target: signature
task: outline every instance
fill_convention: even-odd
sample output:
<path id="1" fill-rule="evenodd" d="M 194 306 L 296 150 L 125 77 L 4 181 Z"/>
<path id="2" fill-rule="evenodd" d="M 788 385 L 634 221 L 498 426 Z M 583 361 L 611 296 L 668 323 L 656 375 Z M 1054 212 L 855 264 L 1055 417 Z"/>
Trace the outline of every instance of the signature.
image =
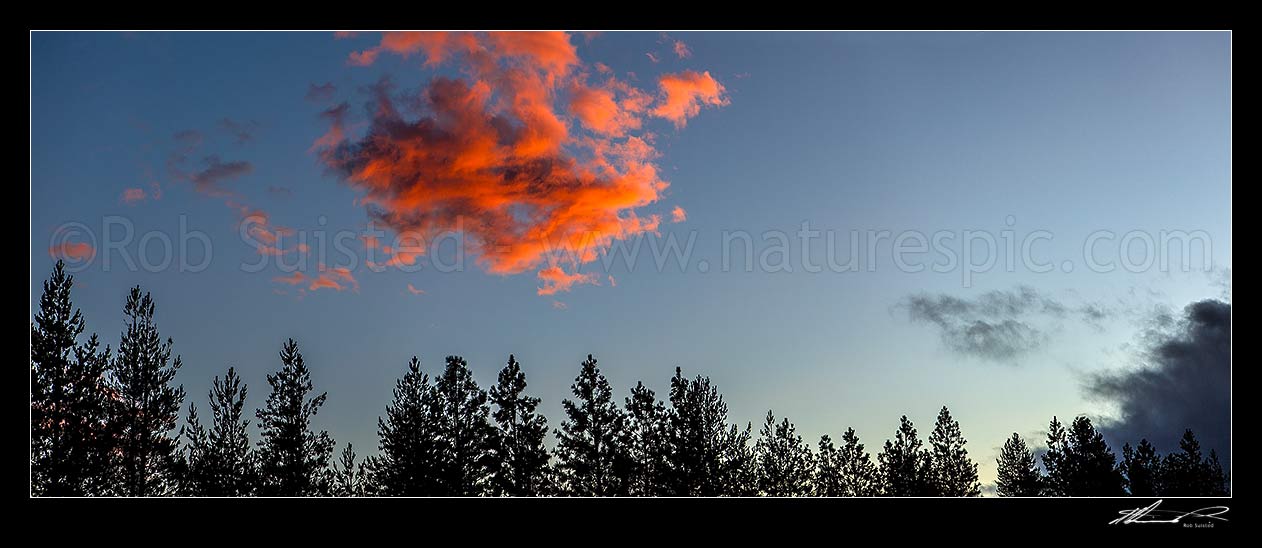
<path id="1" fill-rule="evenodd" d="M 1158 509 L 1164 500 L 1158 500 L 1145 507 L 1118 511 L 1121 516 L 1109 522 L 1110 525 L 1147 524 L 1177 524 L 1186 518 L 1196 518 L 1208 520 L 1228 521 L 1222 515 L 1230 509 L 1225 506 L 1212 506 L 1186 512 Z"/>

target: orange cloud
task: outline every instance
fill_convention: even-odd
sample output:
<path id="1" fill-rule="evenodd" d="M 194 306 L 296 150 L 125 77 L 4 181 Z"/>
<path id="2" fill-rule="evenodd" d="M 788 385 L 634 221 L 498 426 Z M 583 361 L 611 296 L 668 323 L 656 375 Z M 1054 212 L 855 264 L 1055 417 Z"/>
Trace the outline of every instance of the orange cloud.
<path id="1" fill-rule="evenodd" d="M 683 208 L 679 206 L 675 206 L 671 212 L 672 222 L 677 223 L 684 222 L 687 218 L 687 213 Z"/>
<path id="2" fill-rule="evenodd" d="M 676 40 L 673 44 L 673 50 L 678 57 L 682 59 L 690 57 L 692 54 L 691 50 L 683 41 Z"/>
<path id="3" fill-rule="evenodd" d="M 653 111 L 654 115 L 669 120 L 680 128 L 686 126 L 687 119 L 697 115 L 703 106 L 724 106 L 730 104 L 730 100 L 725 96 L 725 87 L 712 77 L 709 72 L 699 73 L 692 71 L 685 71 L 680 73 L 663 75 L 659 79 L 659 86 L 665 99 Z"/>
<path id="4" fill-rule="evenodd" d="M 705 105 L 727 104 L 721 86 L 706 74 L 689 92 L 675 82 L 693 73 L 673 76 L 656 96 L 616 78 L 608 66 L 583 64 L 567 33 L 545 32 L 393 32 L 384 34 L 378 46 L 350 54 L 351 64 L 371 65 L 383 54 L 424 57 L 424 65 L 454 64 L 460 77 L 436 76 L 415 92 L 399 92 L 388 79 L 370 88 L 372 98 L 362 136 L 353 136 L 349 105 L 343 104 L 324 112 L 330 130 L 312 146 L 323 162 L 361 196 L 357 200 L 373 217 L 395 231 L 419 234 L 427 240 L 450 230 L 462 233 L 464 248 L 486 272 L 509 275 L 540 268 L 541 295 L 564 291 L 578 283 L 596 283 L 596 277 L 567 273 L 554 263 L 559 256 L 570 270 L 597 258 L 597 250 L 638 234 L 657 232 L 661 219 L 656 215 L 644 215 L 638 210 L 660 200 L 669 183 L 660 177 L 653 134 L 644 128 L 646 116 L 669 118 L 678 126 Z M 425 250 L 424 246 L 392 255 L 386 264 L 411 265 Z"/>
<path id="5" fill-rule="evenodd" d="M 132 205 L 142 202 L 147 198 L 146 193 L 144 189 L 140 188 L 126 188 L 121 195 L 120 200 L 123 204 Z"/>
<path id="6" fill-rule="evenodd" d="M 423 290 L 415 287 L 410 283 L 407 283 L 406 287 L 408 292 L 413 295 L 422 295 L 427 292 Z"/>
<path id="7" fill-rule="evenodd" d="M 547 295 L 553 295 L 559 292 L 568 292 L 574 285 L 585 284 L 598 284 L 598 278 L 595 272 L 585 274 L 575 273 L 571 274 L 563 271 L 560 267 L 552 266 L 539 271 L 537 275 L 544 285 L 537 289 L 537 294 L 542 296 Z"/>
<path id="8" fill-rule="evenodd" d="M 290 285 L 298 286 L 305 285 L 307 290 L 332 289 L 339 291 L 350 288 L 358 293 L 359 284 L 348 269 L 343 267 L 325 268 L 321 266 L 315 277 L 309 276 L 300 271 L 296 271 L 287 276 L 280 276 L 273 278 L 273 281 Z"/>
<path id="9" fill-rule="evenodd" d="M 95 248 L 90 244 L 82 242 L 63 242 L 49 248 L 49 254 L 52 258 L 76 261 L 91 259 L 95 254 Z"/>

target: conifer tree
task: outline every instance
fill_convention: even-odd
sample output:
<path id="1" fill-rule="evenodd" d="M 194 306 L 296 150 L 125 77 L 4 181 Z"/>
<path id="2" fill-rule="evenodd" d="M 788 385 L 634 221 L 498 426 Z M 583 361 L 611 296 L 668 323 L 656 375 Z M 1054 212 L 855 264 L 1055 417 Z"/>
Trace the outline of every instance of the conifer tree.
<path id="1" fill-rule="evenodd" d="M 474 380 L 465 360 L 458 356 L 448 356 L 443 374 L 434 382 L 438 398 L 440 454 L 439 480 L 444 494 L 452 496 L 474 496 L 484 494 L 489 488 L 488 481 L 492 470 L 491 449 L 494 431 L 488 420 L 489 411 L 486 392 L 480 389 Z"/>
<path id="2" fill-rule="evenodd" d="M 769 410 L 755 447 L 758 465 L 758 482 L 760 492 L 767 496 L 809 496 L 811 492 L 811 483 L 814 466 L 814 458 L 808 446 L 795 432 L 794 426 L 785 418 L 780 423 L 776 423 L 773 413 Z"/>
<path id="3" fill-rule="evenodd" d="M 1161 460 L 1154 447 L 1145 439 L 1141 439 L 1137 447 L 1132 448 L 1129 443 L 1123 445 L 1123 453 L 1122 470 L 1126 478 L 1127 489 L 1130 495 L 1146 497 L 1156 496 L 1163 491 L 1158 484 L 1161 474 Z"/>
<path id="4" fill-rule="evenodd" d="M 1044 467 L 1047 471 L 1047 486 L 1052 496 L 1124 496 L 1124 478 L 1113 454 L 1100 433 L 1093 427 L 1088 417 L 1080 416 L 1075 419 L 1068 431 L 1054 417 L 1049 427 L 1048 440 L 1048 450 L 1043 456 Z"/>
<path id="5" fill-rule="evenodd" d="M 663 403 L 657 399 L 655 393 L 640 382 L 631 392 L 631 396 L 625 399 L 627 437 L 628 480 L 627 491 L 630 496 L 654 496 L 666 494 L 669 469 L 669 436 L 668 414 Z"/>
<path id="6" fill-rule="evenodd" d="M 330 470 L 327 482 L 329 486 L 329 495 L 337 497 L 360 497 L 373 495 L 373 491 L 368 473 L 364 462 L 356 464 L 356 456 L 351 443 L 347 443 L 340 455 L 339 459 Z"/>
<path id="7" fill-rule="evenodd" d="M 614 496 L 627 494 L 626 470 L 627 464 L 625 437 L 626 418 L 613 399 L 612 390 L 606 378 L 600 372 L 595 358 L 589 354 L 570 389 L 577 401 L 566 399 L 562 402 L 567 418 L 556 433 L 558 441 L 556 449 L 557 467 L 565 493 L 574 496 Z"/>
<path id="8" fill-rule="evenodd" d="M 878 456 L 880 477 L 882 484 L 882 494 L 886 496 L 936 496 L 932 479 L 932 457 L 930 453 L 922 449 L 922 444 L 911 421 L 905 415 L 900 418 L 900 425 L 893 440 L 886 440 L 882 451 Z"/>
<path id="9" fill-rule="evenodd" d="M 1180 441 L 1180 451 L 1168 454 L 1162 461 L 1159 484 L 1161 488 L 1160 495 L 1165 496 L 1223 496 L 1227 494 L 1226 479 L 1214 451 L 1209 459 L 1203 457 L 1199 443 L 1190 429 L 1185 431 Z"/>
<path id="10" fill-rule="evenodd" d="M 257 475 L 253 456 L 250 451 L 248 428 L 249 420 L 243 418 L 247 388 L 231 366 L 223 379 L 215 377 L 209 394 L 212 419 L 211 429 L 207 430 L 200 423 L 195 405 L 191 404 L 185 427 L 181 430 L 186 441 L 185 493 L 196 496 L 244 496 L 252 493 Z"/>
<path id="11" fill-rule="evenodd" d="M 74 279 L 64 271 L 64 262 L 59 260 L 43 286 L 39 310 L 31 327 L 31 491 L 33 495 L 66 496 L 102 495 L 108 493 L 112 476 L 110 455 L 115 441 L 109 418 L 112 398 L 106 384 L 106 375 L 111 358 L 109 348 L 101 352 L 95 333 L 83 345 L 76 341 L 85 328 L 81 312 L 74 308 L 70 297 Z"/>
<path id="12" fill-rule="evenodd" d="M 283 367 L 277 372 L 266 376 L 271 389 L 264 408 L 255 411 L 262 433 L 259 445 L 260 494 L 271 496 L 317 496 L 323 494 L 325 470 L 329 463 L 335 443 L 325 431 L 315 432 L 311 430 L 311 421 L 327 398 L 327 392 L 308 398 L 314 390 L 310 375 L 296 342 L 289 338 L 280 353 Z"/>
<path id="13" fill-rule="evenodd" d="M 134 287 L 127 296 L 124 311 L 128 321 L 111 368 L 113 389 L 117 395 L 114 417 L 120 437 L 119 458 L 120 494 L 131 496 L 151 496 L 172 494 L 178 487 L 178 467 L 177 438 L 169 434 L 176 428 L 185 394 L 183 387 L 171 385 L 182 362 L 179 356 L 171 358 L 173 341 L 169 338 L 163 343 L 154 321 L 154 303 L 149 293 L 142 294 L 139 287 Z"/>
<path id="14" fill-rule="evenodd" d="M 678 496 L 710 496 L 747 494 L 753 487 L 748 476 L 754 472 L 751 451 L 749 447 L 750 428 L 741 430 L 728 422 L 728 406 L 708 377 L 698 376 L 690 380 L 683 377 L 681 369 L 677 367 L 671 382 L 670 409 L 666 416 L 667 472 L 662 475 L 663 493 Z"/>
<path id="15" fill-rule="evenodd" d="M 998 496 L 1019 497 L 1027 497 L 1040 496 L 1043 490 L 1043 479 L 1034 455 L 1023 440 L 1017 433 L 1013 433 L 1012 437 L 1005 442 L 997 459 L 998 463 L 996 487 Z"/>
<path id="16" fill-rule="evenodd" d="M 526 378 L 514 356 L 510 355 L 506 366 L 499 372 L 497 385 L 489 389 L 489 402 L 495 406 L 492 416 L 497 426 L 496 443 L 494 449 L 494 465 L 491 482 L 495 494 L 511 496 L 538 496 L 547 493 L 548 465 L 550 456 L 544 443 L 547 431 L 547 419 L 536 411 L 541 399 L 525 394 Z"/>
<path id="17" fill-rule="evenodd" d="M 934 429 L 929 438 L 932 455 L 932 464 L 931 477 L 934 491 L 937 496 L 952 497 L 965 497 L 980 496 L 980 484 L 978 480 L 977 465 L 970 459 L 964 446 L 966 442 L 962 435 L 958 421 L 953 419 L 948 409 L 944 406 L 940 411 Z"/>
<path id="18" fill-rule="evenodd" d="M 388 496 L 434 496 L 442 493 L 439 479 L 441 447 L 439 436 L 440 403 L 435 387 L 431 384 L 428 376 L 420 370 L 420 360 L 413 356 L 404 377 L 396 382 L 393 401 L 386 407 L 386 416 L 378 419 L 379 455 L 368 465 L 380 494 Z"/>
<path id="19" fill-rule="evenodd" d="M 815 495 L 835 497 L 863 497 L 878 495 L 877 470 L 852 427 L 843 434 L 841 447 L 835 447 L 830 436 L 823 435 L 819 443 L 819 453 L 816 459 Z"/>

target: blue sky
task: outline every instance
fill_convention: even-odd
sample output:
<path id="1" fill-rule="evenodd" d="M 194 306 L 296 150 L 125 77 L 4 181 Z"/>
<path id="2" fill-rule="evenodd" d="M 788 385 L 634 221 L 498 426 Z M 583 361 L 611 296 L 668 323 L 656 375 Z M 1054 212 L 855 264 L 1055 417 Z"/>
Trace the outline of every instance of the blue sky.
<path id="1" fill-rule="evenodd" d="M 307 290 L 274 281 L 286 273 L 272 263 L 260 273 L 242 271 L 260 257 L 239 235 L 235 203 L 266 211 L 270 223 L 307 234 L 362 229 L 370 219 L 363 186 L 346 182 L 313 145 L 331 126 L 321 112 L 340 101 L 362 114 L 372 85 L 389 74 L 400 96 L 414 95 L 434 77 L 468 78 L 459 61 L 427 66 L 423 53 L 381 54 L 368 67 L 353 64 L 351 55 L 382 44 L 379 32 L 336 38 L 330 33 L 33 33 L 31 40 L 31 307 L 52 264 L 50 247 L 71 240 L 93 243 L 95 257 L 76 266 L 75 298 L 92 330 L 116 345 L 125 289 L 138 284 L 155 295 L 159 326 L 185 360 L 178 379 L 200 403 L 213 376 L 237 366 L 259 405 L 284 338 L 298 339 L 318 389 L 330 392 L 318 421 L 339 441 L 375 449 L 375 422 L 411 355 L 434 373 L 448 354 L 464 355 L 485 387 L 511 353 L 517 354 L 553 428 L 581 359 L 593 352 L 622 397 L 640 379 L 663 395 L 675 366 L 712 377 L 728 400 L 733 421 L 758 423 L 768 408 L 791 419 L 810 442 L 853 426 L 874 453 L 906 413 L 926 436 L 939 406 L 948 405 L 960 421 L 985 483 L 993 480 L 996 449 L 1012 431 L 1035 436 L 1053 415 L 1108 416 L 1109 404 L 1083 397 L 1083 374 L 1136 366 L 1138 340 L 1152 311 L 1221 295 L 1231 266 L 1231 155 L 1230 34 L 1221 33 L 610 33 L 567 36 L 585 71 L 602 62 L 618 80 L 666 104 L 662 76 L 705 73 L 723 92 L 683 121 L 645 114 L 640 132 L 652 134 L 658 172 L 669 185 L 649 204 L 619 212 L 661 216 L 660 237 L 696 238 L 686 267 L 654 268 L 647 246 L 636 267 L 605 270 L 599 260 L 572 266 L 601 282 L 540 296 L 539 267 L 502 275 L 472 262 L 461 272 L 351 269 L 359 290 Z M 833 233 L 844 252 L 852 231 L 978 232 L 1053 235 L 1032 248 L 1053 272 L 999 266 L 984 272 L 904 272 L 893 262 L 888 239 L 858 272 L 806 272 L 795 239 L 788 255 L 794 272 L 721 271 L 724 231 L 749 233 L 759 254 L 769 246 L 768 230 L 795 236 L 802 224 Z M 911 317 L 905 306 L 910 295 L 946 295 L 968 300 L 1025 286 L 1072 311 L 1095 302 L 1109 313 L 1090 325 L 1072 314 L 1031 313 L 1020 320 L 1038 333 L 1036 344 L 1002 360 L 953 350 L 938 325 Z M 1092 273 L 1081 258 L 1085 239 L 1103 229 L 1118 236 L 1095 247 L 1097 257 L 1119 261 L 1118 240 L 1127 232 L 1200 231 L 1211 243 L 1208 269 L 1197 256 L 1189 270 L 1153 267 Z M 178 244 L 181 222 L 211 239 L 212 259 L 203 272 L 125 267 L 117 249 L 107 269 L 104 226 L 131 225 L 136 239 L 123 248 L 135 258 L 142 234 L 165 234 Z M 219 162 L 249 162 L 250 172 L 220 182 L 233 196 L 208 195 L 168 166 L 188 130 L 202 137 L 179 170 L 187 174 Z M 324 100 L 308 100 L 312 85 L 336 89 Z M 121 198 L 128 188 L 144 190 L 146 199 L 127 203 Z M 675 205 L 686 210 L 686 221 L 669 222 Z M 161 240 L 151 240 L 150 257 L 161 260 Z M 361 116 L 347 131 L 363 133 L 369 125 Z M 685 43 L 690 55 L 676 55 L 674 42 Z"/>

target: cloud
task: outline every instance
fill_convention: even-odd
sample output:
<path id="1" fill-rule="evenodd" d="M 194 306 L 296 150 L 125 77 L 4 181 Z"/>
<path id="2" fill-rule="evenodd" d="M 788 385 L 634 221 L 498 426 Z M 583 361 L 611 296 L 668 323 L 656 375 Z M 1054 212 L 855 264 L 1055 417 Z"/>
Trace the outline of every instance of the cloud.
<path id="1" fill-rule="evenodd" d="M 1226 465 L 1230 465 L 1231 399 L 1231 303 L 1212 299 L 1188 304 L 1180 317 L 1156 316 L 1148 332 L 1143 335 L 1142 367 L 1090 375 L 1085 381 L 1085 391 L 1089 396 L 1112 403 L 1118 410 L 1117 418 L 1103 421 L 1102 430 L 1116 446 L 1126 442 L 1133 444 L 1145 437 L 1162 452 L 1177 450 L 1179 439 L 1185 429 L 1192 429 L 1205 452 L 1215 449 Z"/>
<path id="2" fill-rule="evenodd" d="M 267 191 L 268 193 L 276 196 L 285 197 L 289 197 L 293 195 L 292 189 L 282 186 L 268 186 Z"/>
<path id="3" fill-rule="evenodd" d="M 427 291 L 414 287 L 411 283 L 407 283 L 406 289 L 410 294 L 415 295 L 424 295 Z"/>
<path id="4" fill-rule="evenodd" d="M 681 59 L 691 57 L 692 53 L 691 49 L 682 41 L 676 40 L 673 44 L 673 50 L 677 56 Z"/>
<path id="5" fill-rule="evenodd" d="M 669 120 L 680 128 L 685 126 L 688 118 L 697 116 L 703 106 L 716 107 L 730 104 L 724 86 L 712 77 L 709 72 L 699 73 L 692 71 L 685 71 L 680 73 L 662 75 L 659 79 L 659 86 L 665 100 L 652 111 L 653 115 Z"/>
<path id="6" fill-rule="evenodd" d="M 336 93 L 336 86 L 330 82 L 318 85 L 313 83 L 309 85 L 305 98 L 307 101 L 316 102 L 326 102 L 332 100 Z"/>
<path id="7" fill-rule="evenodd" d="M 554 300 L 551 304 L 552 308 L 559 310 L 565 310 L 569 307 L 563 302 Z"/>
<path id="8" fill-rule="evenodd" d="M 675 206 L 671 212 L 671 218 L 673 223 L 678 223 L 686 221 L 687 217 L 687 214 L 683 207 Z"/>
<path id="9" fill-rule="evenodd" d="M 542 296 L 555 294 L 559 292 L 569 292 L 574 285 L 591 284 L 599 284 L 599 278 L 595 272 L 585 274 L 575 273 L 567 273 L 557 266 L 552 266 L 539 271 L 537 276 L 544 286 L 537 288 L 537 294 Z"/>
<path id="10" fill-rule="evenodd" d="M 610 287 L 615 287 L 617 286 L 617 282 L 614 276 L 613 275 L 609 275 L 608 274 L 607 279 L 610 285 Z"/>
<path id="11" fill-rule="evenodd" d="M 1069 307 L 1025 285 L 1010 291 L 996 290 L 987 292 L 970 301 L 946 294 L 933 295 L 924 293 L 907 297 L 896 306 L 905 310 L 912 321 L 931 324 L 938 328 L 943 343 L 951 351 L 960 355 L 977 357 L 993 361 L 1009 362 L 1041 346 L 1048 336 L 1032 321 L 1039 318 L 1065 318 L 1071 311 Z M 1092 313 L 1102 314 L 1099 309 L 1092 309 Z"/>
<path id="12" fill-rule="evenodd" d="M 222 118 L 219 123 L 219 127 L 233 138 L 236 143 L 243 144 L 250 142 L 254 139 L 254 135 L 258 128 L 258 123 L 252 120 L 243 122 L 235 121 L 229 118 Z"/>
<path id="13" fill-rule="evenodd" d="M 727 104 L 720 87 L 708 74 L 698 76 L 703 91 L 689 92 L 672 77 L 660 95 L 644 91 L 579 58 L 569 34 L 557 32 L 384 32 L 379 45 L 350 54 L 349 63 L 368 66 L 387 54 L 422 59 L 424 67 L 454 66 L 415 89 L 400 93 L 388 78 L 368 88 L 367 121 L 361 125 L 346 103 L 323 111 L 330 130 L 312 146 L 327 167 L 360 195 L 371 217 L 397 232 L 418 234 L 424 240 L 449 231 L 462 232 L 464 245 L 485 271 L 506 276 L 549 266 L 542 292 L 560 291 L 586 276 L 565 273 L 597 258 L 597 250 L 617 240 L 658 231 L 661 216 L 641 213 L 640 209 L 660 200 L 669 184 L 660 177 L 654 133 L 645 128 L 647 119 L 669 115 L 677 128 L 702 105 Z M 405 265 L 426 251 L 422 248 L 409 256 L 391 258 Z M 569 252 L 570 260 L 556 264 L 561 251 Z"/>
<path id="14" fill-rule="evenodd" d="M 660 62 L 659 56 L 652 52 L 646 52 L 645 54 L 650 61 L 655 64 Z"/>
<path id="15" fill-rule="evenodd" d="M 91 244 L 83 242 L 62 242 L 49 248 L 49 254 L 52 258 L 76 261 L 90 260 L 95 254 L 96 250 Z"/>
<path id="16" fill-rule="evenodd" d="M 309 276 L 300 271 L 296 271 L 289 275 L 273 277 L 273 281 L 296 286 L 305 286 L 306 290 L 332 289 L 339 292 L 349 288 L 358 293 L 359 285 L 349 269 L 342 267 L 325 268 L 322 264 L 315 276 Z"/>
<path id="17" fill-rule="evenodd" d="M 350 31 L 335 31 L 334 34 L 334 38 L 339 40 L 344 39 L 350 39 L 354 38 L 358 36 L 358 32 Z"/>
<path id="18" fill-rule="evenodd" d="M 125 188 L 120 197 L 120 201 L 125 204 L 132 205 L 145 201 L 147 197 L 145 190 L 142 188 Z"/>
<path id="19" fill-rule="evenodd" d="M 223 162 L 218 155 L 209 155 L 202 160 L 205 166 L 202 170 L 184 176 L 193 183 L 196 191 L 211 196 L 228 196 L 233 193 L 222 187 L 221 183 L 238 178 L 253 172 L 253 165 L 247 161 L 241 161 Z"/>

